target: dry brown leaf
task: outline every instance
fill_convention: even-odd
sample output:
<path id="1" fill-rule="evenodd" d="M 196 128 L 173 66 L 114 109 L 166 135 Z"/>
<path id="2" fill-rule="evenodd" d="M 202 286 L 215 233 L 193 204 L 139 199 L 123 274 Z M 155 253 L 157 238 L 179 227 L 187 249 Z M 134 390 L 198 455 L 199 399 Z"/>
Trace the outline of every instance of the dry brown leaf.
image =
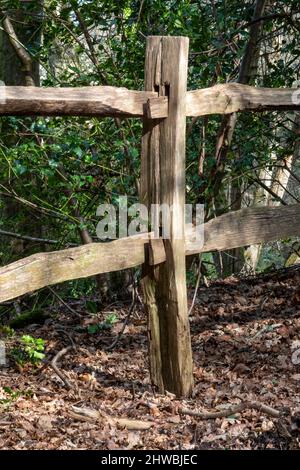
<path id="1" fill-rule="evenodd" d="M 23 421 L 19 424 L 23 427 L 22 428 L 26 430 L 26 431 L 31 433 L 35 431 L 35 429 L 33 425 L 33 424 L 28 421 Z"/>
<path id="2" fill-rule="evenodd" d="M 151 408 L 150 406 L 150 411 L 151 417 L 152 415 L 155 419 L 156 418 L 160 416 L 160 412 L 158 407 L 157 406 L 153 406 Z"/>
<path id="3" fill-rule="evenodd" d="M 291 379 L 295 382 L 300 383 L 300 374 L 295 374 L 291 376 Z"/>
<path id="4" fill-rule="evenodd" d="M 248 299 L 246 297 L 242 296 L 236 296 L 235 299 L 240 305 L 248 305 L 250 303 Z"/>
<path id="5" fill-rule="evenodd" d="M 288 338 L 290 333 L 290 331 L 288 327 L 284 326 L 283 326 L 278 329 L 278 334 L 284 338 Z"/>
<path id="6" fill-rule="evenodd" d="M 237 373 L 238 374 L 244 374 L 250 372 L 251 370 L 248 366 L 242 363 L 238 363 L 234 368 L 233 371 Z"/>
<path id="7" fill-rule="evenodd" d="M 127 440 L 128 442 L 128 446 L 125 448 L 128 450 L 130 450 L 137 446 L 141 444 L 140 439 L 140 435 L 136 433 L 132 432 L 130 432 L 129 431 Z"/>
<path id="8" fill-rule="evenodd" d="M 30 408 L 31 405 L 29 401 L 22 398 L 19 398 L 16 403 L 15 406 L 19 409 L 23 409 Z"/>
<path id="9" fill-rule="evenodd" d="M 274 425 L 273 421 L 269 420 L 264 420 L 261 427 L 263 432 L 266 432 L 271 430 L 272 428 L 273 430 Z"/>
<path id="10" fill-rule="evenodd" d="M 110 440 L 109 440 L 107 444 L 107 450 L 118 450 L 120 448 L 114 441 Z"/>
<path id="11" fill-rule="evenodd" d="M 181 422 L 181 419 L 179 415 L 176 416 L 174 416 L 167 419 L 169 420 L 167 420 L 169 423 L 178 424 Z"/>
<path id="12" fill-rule="evenodd" d="M 41 430 L 47 432 L 52 430 L 53 426 L 51 417 L 48 415 L 43 415 L 38 418 L 37 425 Z"/>

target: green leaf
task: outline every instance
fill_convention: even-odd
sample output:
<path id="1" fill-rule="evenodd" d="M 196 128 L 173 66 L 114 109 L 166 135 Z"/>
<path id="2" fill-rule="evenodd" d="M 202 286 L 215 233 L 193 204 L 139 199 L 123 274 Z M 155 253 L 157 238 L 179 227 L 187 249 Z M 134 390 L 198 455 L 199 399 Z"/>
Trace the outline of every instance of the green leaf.
<path id="1" fill-rule="evenodd" d="M 76 147 L 74 150 L 74 154 L 75 153 L 77 157 L 81 158 L 83 154 L 82 149 L 80 147 Z"/>
<path id="2" fill-rule="evenodd" d="M 93 334 L 97 333 L 99 329 L 98 324 L 91 324 L 93 325 L 88 325 L 88 326 L 87 330 L 89 334 Z"/>

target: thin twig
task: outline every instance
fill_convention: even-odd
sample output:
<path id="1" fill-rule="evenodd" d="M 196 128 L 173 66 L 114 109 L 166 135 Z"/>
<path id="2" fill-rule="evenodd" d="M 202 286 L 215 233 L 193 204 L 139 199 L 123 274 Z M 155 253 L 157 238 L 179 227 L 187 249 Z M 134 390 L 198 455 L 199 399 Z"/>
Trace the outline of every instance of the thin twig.
<path id="1" fill-rule="evenodd" d="M 73 346 L 68 346 L 59 351 L 52 360 L 49 364 L 58 376 L 63 382 L 65 384 L 66 388 L 70 390 L 75 389 L 75 388 L 67 378 L 59 369 L 57 365 L 57 362 L 65 355 L 69 352 L 69 351 L 74 349 Z"/>
<path id="2" fill-rule="evenodd" d="M 278 201 L 283 205 L 287 205 L 287 203 L 281 198 L 271 189 L 260 180 L 256 172 L 255 171 L 256 177 L 256 178 L 251 177 L 249 176 L 250 179 L 255 182 L 271 195 L 274 199 Z"/>
<path id="3" fill-rule="evenodd" d="M 55 245 L 60 243 L 60 241 L 58 240 L 46 239 L 35 237 L 33 237 L 12 232 L 3 230 L 0 230 L 0 236 L 5 236 L 13 238 L 19 239 L 36 243 L 42 243 L 48 245 Z M 67 245 L 69 246 L 73 246 L 75 247 L 79 245 L 77 244 L 71 243 Z"/>
<path id="4" fill-rule="evenodd" d="M 188 315 L 190 315 L 192 311 L 193 310 L 197 295 L 199 287 L 201 276 L 201 267 L 202 263 L 201 260 L 201 256 L 200 254 L 199 259 L 198 272 L 196 284 L 194 293 L 192 303 L 188 312 Z"/>
<path id="5" fill-rule="evenodd" d="M 78 224 L 78 221 L 71 216 L 70 215 L 62 214 L 53 210 L 43 207 L 41 207 L 37 205 L 36 204 L 8 191 L 1 183 L 0 185 L 3 189 L 4 188 L 6 192 L 4 192 L 0 191 L 0 196 L 5 197 L 11 198 L 15 200 L 24 205 L 28 206 L 32 209 L 49 216 L 63 220 L 68 221 L 68 223 Z"/>
<path id="6" fill-rule="evenodd" d="M 69 333 L 62 327 L 61 326 L 57 328 L 55 328 L 55 330 L 60 332 L 64 334 L 69 340 L 74 350 L 76 350 L 76 347 L 73 339 Z"/>
<path id="7" fill-rule="evenodd" d="M 81 315 L 68 305 L 50 286 L 47 286 L 47 287 L 54 296 L 67 308 L 70 312 L 78 317 L 81 317 Z"/>

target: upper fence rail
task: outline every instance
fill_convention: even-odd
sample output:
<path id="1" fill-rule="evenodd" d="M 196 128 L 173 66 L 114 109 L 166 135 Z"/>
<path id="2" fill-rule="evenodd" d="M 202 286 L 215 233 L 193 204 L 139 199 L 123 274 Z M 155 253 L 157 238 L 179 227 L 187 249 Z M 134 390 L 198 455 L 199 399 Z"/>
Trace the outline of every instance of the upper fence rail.
<path id="1" fill-rule="evenodd" d="M 167 117 L 167 100 L 164 98 L 158 98 L 158 93 L 154 92 L 138 91 L 129 90 L 125 88 L 106 86 L 95 86 L 76 88 L 49 88 L 37 87 L 5 86 L 0 88 L 1 97 L 0 102 L 0 115 L 60 116 L 89 116 L 110 117 L 144 117 L 148 101 L 154 98 L 159 102 L 159 111 L 155 118 L 161 117 L 161 112 Z"/>
<path id="2" fill-rule="evenodd" d="M 8 86 L 1 86 L 0 91 L 0 115 L 56 116 L 72 116 L 119 117 L 128 118 L 132 117 L 156 119 L 161 119 L 168 116 L 168 98 L 159 95 L 155 92 L 129 90 L 125 88 L 106 86 L 93 86 L 77 88 L 59 88 Z M 188 91 L 186 95 L 186 116 L 202 116 L 216 114 L 226 114 L 243 111 L 271 111 L 300 110 L 300 90 L 296 88 L 260 88 L 233 83 L 216 85 L 210 88 Z"/>
<path id="3" fill-rule="evenodd" d="M 296 88 L 262 88 L 234 83 L 216 85 L 210 88 L 191 91 L 187 93 L 187 107 L 186 112 L 187 116 L 202 116 L 214 114 L 229 114 L 234 112 L 247 111 L 275 111 L 300 110 L 300 90 Z"/>

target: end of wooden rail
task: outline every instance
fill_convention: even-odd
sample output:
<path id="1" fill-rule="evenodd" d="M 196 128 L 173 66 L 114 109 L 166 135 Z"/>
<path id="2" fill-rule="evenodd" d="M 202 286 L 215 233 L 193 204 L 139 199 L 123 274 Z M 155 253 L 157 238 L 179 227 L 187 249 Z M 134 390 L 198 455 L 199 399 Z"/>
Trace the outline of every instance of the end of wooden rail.
<path id="1" fill-rule="evenodd" d="M 129 90 L 122 87 L 100 86 L 78 87 L 59 88 L 11 86 L 5 86 L 3 92 L 5 99 L 0 104 L 0 115 L 59 116 L 80 116 L 115 117 L 128 118 L 133 117 L 144 118 L 148 116 L 148 109 L 152 119 L 164 118 L 168 116 L 168 100 L 164 97 L 158 97 L 158 92 Z"/>
<path id="2" fill-rule="evenodd" d="M 160 239 L 150 239 L 149 246 L 149 265 L 153 266 L 161 263 L 165 261 L 166 259 L 166 254 L 163 239 L 159 238 Z"/>
<path id="3" fill-rule="evenodd" d="M 147 118 L 151 119 L 155 119 L 166 118 L 168 115 L 168 98 L 164 96 L 165 97 L 160 97 L 148 99 L 146 107 L 146 114 Z"/>

